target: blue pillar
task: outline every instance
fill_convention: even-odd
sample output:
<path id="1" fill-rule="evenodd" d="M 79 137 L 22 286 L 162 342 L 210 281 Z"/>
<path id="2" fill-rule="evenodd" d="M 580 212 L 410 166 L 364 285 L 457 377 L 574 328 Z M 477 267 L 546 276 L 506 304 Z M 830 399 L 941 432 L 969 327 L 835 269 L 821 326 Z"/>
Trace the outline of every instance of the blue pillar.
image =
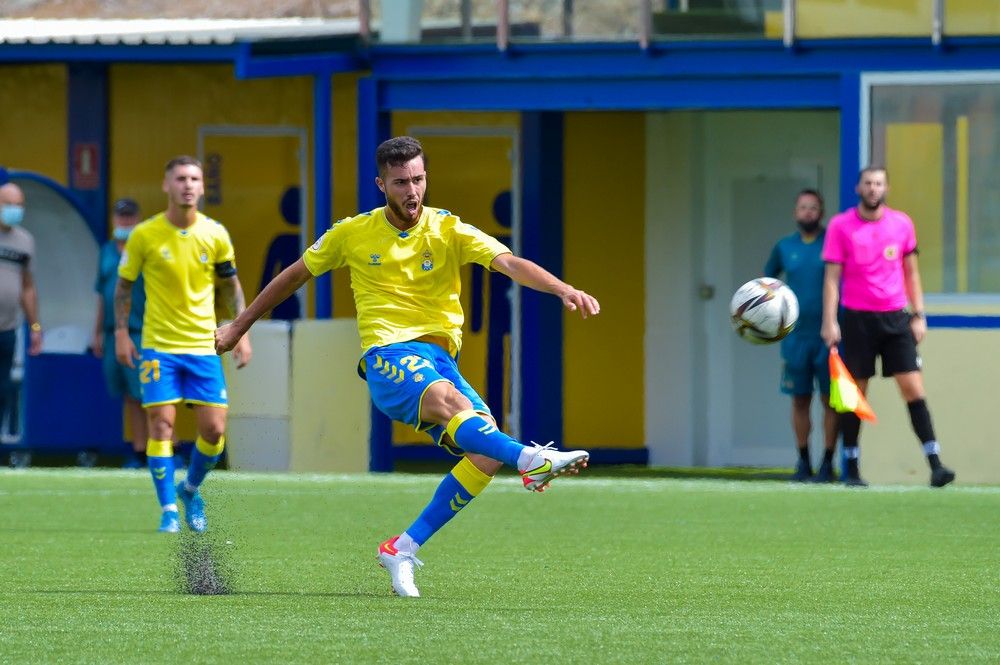
<path id="1" fill-rule="evenodd" d="M 328 229 L 332 220 L 332 176 L 331 135 L 332 119 L 331 79 L 329 73 L 323 72 L 313 76 L 313 112 L 314 198 L 314 237 L 319 238 Z M 332 317 L 332 278 L 329 271 L 315 279 L 315 315 L 317 319 L 327 319 Z"/>
<path id="2" fill-rule="evenodd" d="M 360 211 L 367 211 L 384 204 L 384 198 L 374 181 L 377 171 L 375 152 L 379 144 L 390 136 L 391 126 L 391 115 L 380 109 L 378 101 L 378 82 L 368 76 L 358 81 L 358 207 Z M 392 447 L 392 422 L 372 404 L 371 409 L 370 452 L 369 470 L 375 472 L 392 472 L 394 465 L 394 457 Z"/>
<path id="3" fill-rule="evenodd" d="M 870 132 L 870 127 L 861 127 L 860 108 L 861 93 L 860 88 L 860 76 L 858 72 L 845 72 L 841 78 L 840 139 L 841 143 L 840 156 L 840 197 L 838 209 L 844 210 L 858 203 L 855 188 L 861 166 L 859 157 L 861 132 Z"/>
<path id="4" fill-rule="evenodd" d="M 67 101 L 68 161 L 67 185 L 82 206 L 87 223 L 100 243 L 108 238 L 108 146 L 109 87 L 107 65 L 103 63 L 69 63 L 67 67 L 68 81 Z"/>
<path id="5" fill-rule="evenodd" d="M 558 112 L 526 112 L 521 114 L 522 198 L 521 233 L 521 251 L 523 256 L 539 264 L 561 279 L 563 271 L 563 115 Z M 521 288 L 521 430 L 523 438 L 539 441 L 553 440 L 560 444 L 563 438 L 563 308 L 559 300 L 551 295 Z"/>

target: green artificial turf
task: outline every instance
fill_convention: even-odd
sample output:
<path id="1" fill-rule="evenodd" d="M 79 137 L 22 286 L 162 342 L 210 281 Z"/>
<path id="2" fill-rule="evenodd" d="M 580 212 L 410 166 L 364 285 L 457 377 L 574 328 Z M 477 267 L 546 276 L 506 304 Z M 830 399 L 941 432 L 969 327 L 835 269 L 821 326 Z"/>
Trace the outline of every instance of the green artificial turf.
<path id="1" fill-rule="evenodd" d="M 502 477 L 425 547 L 416 579 L 424 597 L 406 600 L 391 596 L 387 574 L 374 563 L 377 543 L 409 525 L 439 481 L 432 475 L 343 476 L 271 476 L 216 472 L 205 485 L 210 531 L 202 537 L 215 554 L 231 594 L 200 597 L 183 592 L 179 570 L 180 537 L 155 533 L 157 510 L 148 478 L 140 472 L 29 469 L 0 473 L 0 662 L 185 663 L 509 663 L 838 662 L 1000 663 L 1000 487 L 846 489 L 771 482 L 610 477 L 560 479 L 543 495 L 525 493 L 516 478 Z"/>

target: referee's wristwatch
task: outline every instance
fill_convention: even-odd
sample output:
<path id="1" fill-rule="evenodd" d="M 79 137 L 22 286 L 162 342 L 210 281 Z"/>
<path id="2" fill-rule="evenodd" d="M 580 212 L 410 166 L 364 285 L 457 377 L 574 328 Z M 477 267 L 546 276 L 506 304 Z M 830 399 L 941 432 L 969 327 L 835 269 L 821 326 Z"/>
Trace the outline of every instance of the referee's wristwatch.
<path id="1" fill-rule="evenodd" d="M 912 318 L 915 318 L 922 319 L 926 320 L 926 313 L 922 310 L 916 310 L 911 313 Z"/>
<path id="2" fill-rule="evenodd" d="M 31 332 L 40 332 L 42 331 L 42 327 L 40 323 L 36 322 L 31 324 L 30 325 L 29 327 Z"/>

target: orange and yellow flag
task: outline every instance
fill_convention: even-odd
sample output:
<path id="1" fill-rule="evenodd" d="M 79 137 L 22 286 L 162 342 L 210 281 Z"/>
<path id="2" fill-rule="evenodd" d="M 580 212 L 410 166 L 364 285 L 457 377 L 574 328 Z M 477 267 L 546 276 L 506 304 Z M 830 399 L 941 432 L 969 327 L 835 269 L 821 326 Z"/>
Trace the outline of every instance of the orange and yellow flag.
<path id="1" fill-rule="evenodd" d="M 875 414 L 841 359 L 836 347 L 832 347 L 829 354 L 830 390 L 829 403 L 834 410 L 840 413 L 854 412 L 861 419 L 876 422 Z"/>

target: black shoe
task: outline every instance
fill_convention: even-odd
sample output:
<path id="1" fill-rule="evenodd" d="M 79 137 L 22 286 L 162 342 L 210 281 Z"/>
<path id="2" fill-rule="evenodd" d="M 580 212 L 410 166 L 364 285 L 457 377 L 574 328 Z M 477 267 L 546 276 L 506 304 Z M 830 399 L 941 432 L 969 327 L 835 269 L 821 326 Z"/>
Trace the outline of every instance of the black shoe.
<path id="1" fill-rule="evenodd" d="M 835 482 L 836 478 L 833 468 L 832 462 L 823 462 L 817 473 L 813 479 L 813 482 L 818 483 L 830 483 Z"/>
<path id="2" fill-rule="evenodd" d="M 789 480 L 796 482 L 808 482 L 813 476 L 812 470 L 808 463 L 802 460 L 798 460 L 795 471 Z"/>
<path id="3" fill-rule="evenodd" d="M 956 474 L 951 470 L 943 466 L 940 466 L 932 470 L 930 484 L 933 487 L 942 487 L 954 481 Z"/>
<path id="4" fill-rule="evenodd" d="M 844 475 L 842 481 L 845 486 L 854 487 L 868 487 L 868 483 L 862 479 L 857 471 L 852 472 L 848 470 Z"/>

